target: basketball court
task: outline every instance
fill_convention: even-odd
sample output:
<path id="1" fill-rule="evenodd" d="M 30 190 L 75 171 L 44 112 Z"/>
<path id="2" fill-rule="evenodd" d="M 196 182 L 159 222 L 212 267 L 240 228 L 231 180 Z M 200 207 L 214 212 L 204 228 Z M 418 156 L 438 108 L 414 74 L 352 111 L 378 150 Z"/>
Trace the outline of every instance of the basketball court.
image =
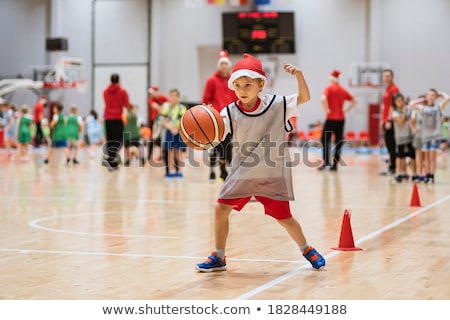
<path id="1" fill-rule="evenodd" d="M 293 168 L 295 200 L 292 204 L 292 211 L 302 224 L 306 237 L 328 260 L 324 271 L 314 271 L 282 228 L 271 218 L 263 214 L 262 205 L 250 202 L 241 213 L 232 212 L 227 252 L 228 268 L 227 272 L 199 273 L 193 268 L 213 250 L 213 208 L 222 182 L 208 182 L 209 169 L 201 162 L 197 168 L 187 164 L 184 179 L 164 179 L 164 169 L 154 166 L 122 168 L 112 173 L 99 165 L 98 159 L 92 160 L 82 149 L 79 166 L 66 166 L 63 157 L 57 155 L 47 167 L 36 161 L 25 166 L 17 161 L 6 162 L 5 153 L 0 153 L 1 235 L 0 258 L 0 299 L 12 300 L 19 299 L 177 300 L 254 299 L 268 300 L 349 299 L 398 299 L 441 300 L 450 297 L 449 252 L 450 238 L 447 212 L 450 201 L 449 171 L 442 166 L 449 164 L 449 154 L 438 170 L 435 185 L 418 184 L 419 207 L 411 207 L 413 184 L 409 182 L 397 183 L 392 178 L 377 175 L 385 168 L 382 153 L 357 154 L 350 149 L 342 155 L 346 165 L 337 172 L 320 172 L 302 161 Z M 354 238 L 354 246 L 364 249 L 359 251 L 332 250 L 339 244 L 345 209 L 351 212 L 350 229 Z M 292 154 L 303 158 L 306 153 L 297 147 L 292 147 Z M 317 159 L 318 154 L 312 151 L 307 159 Z M 195 158 L 201 161 L 201 154 L 196 153 Z"/>

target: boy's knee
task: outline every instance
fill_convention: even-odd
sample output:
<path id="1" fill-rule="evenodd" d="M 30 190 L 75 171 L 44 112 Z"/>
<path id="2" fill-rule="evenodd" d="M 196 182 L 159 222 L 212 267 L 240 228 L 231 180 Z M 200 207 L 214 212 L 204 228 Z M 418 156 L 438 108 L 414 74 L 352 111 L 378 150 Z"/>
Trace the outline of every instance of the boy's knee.
<path id="1" fill-rule="evenodd" d="M 228 214 L 232 211 L 233 207 L 232 205 L 225 204 L 217 202 L 215 206 L 215 212 L 218 214 Z"/>

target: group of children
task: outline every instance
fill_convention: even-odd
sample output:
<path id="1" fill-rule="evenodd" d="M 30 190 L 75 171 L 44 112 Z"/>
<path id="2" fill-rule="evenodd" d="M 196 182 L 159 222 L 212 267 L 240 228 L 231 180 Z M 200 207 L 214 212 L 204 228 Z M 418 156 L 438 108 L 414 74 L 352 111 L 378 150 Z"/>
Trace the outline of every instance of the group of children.
<path id="1" fill-rule="evenodd" d="M 149 145 L 150 140 L 158 140 L 161 148 L 161 157 L 166 167 L 166 177 L 170 178 L 177 177 L 182 178 L 183 157 L 186 150 L 186 146 L 181 138 L 179 131 L 181 118 L 188 108 L 180 102 L 180 93 L 176 88 L 169 91 L 168 101 L 163 104 L 153 127 L 154 132 L 143 123 L 142 119 L 138 114 L 138 105 L 132 105 L 123 115 L 124 129 L 123 144 L 124 156 L 123 165 L 129 167 L 134 159 L 138 159 L 140 167 L 145 165 L 144 147 Z M 78 113 L 76 105 L 71 106 L 69 114 L 65 115 L 63 105 L 59 103 L 55 103 L 52 108 L 52 115 L 50 121 L 44 117 L 39 124 L 44 137 L 44 145 L 48 146 L 48 151 L 41 163 L 48 164 L 53 156 L 56 149 L 62 149 L 67 163 L 79 164 L 77 156 L 80 146 L 86 145 L 90 157 L 94 158 L 96 146 L 102 145 L 105 141 L 105 133 L 103 124 L 96 111 L 92 110 L 84 120 Z M 20 160 L 29 161 L 29 147 L 34 145 L 33 140 L 36 134 L 36 124 L 33 120 L 29 107 L 24 105 L 19 112 L 15 106 L 8 104 L 1 104 L 1 126 L 4 132 L 4 144 L 9 158 L 13 155 L 11 151 L 15 147 L 20 148 Z M 152 161 L 153 146 L 148 148 L 148 159 Z"/>
<path id="2" fill-rule="evenodd" d="M 78 110 L 75 105 L 71 106 L 69 114 L 67 116 L 63 114 L 63 105 L 57 102 L 53 107 L 52 111 L 53 115 L 50 121 L 44 117 L 40 122 L 40 128 L 42 132 L 44 140 L 43 144 L 48 147 L 48 152 L 42 162 L 48 164 L 53 155 L 56 148 L 62 148 L 66 159 L 66 163 L 78 164 L 79 162 L 77 158 L 78 150 L 81 143 L 81 134 L 84 130 L 85 134 L 85 138 L 90 151 L 93 155 L 95 145 L 101 144 L 104 140 L 103 128 L 97 114 L 94 110 L 84 119 L 78 114 Z M 12 157 L 12 148 L 17 147 L 19 150 L 19 156 L 21 161 L 26 162 L 29 160 L 29 148 L 34 145 L 33 141 L 36 135 L 37 126 L 30 112 L 30 108 L 24 104 L 19 112 L 15 106 L 8 104 L 1 104 L 2 118 L 2 125 L 4 133 L 4 144 L 7 152 L 8 158 Z"/>
<path id="3" fill-rule="evenodd" d="M 434 89 L 430 89 L 426 94 L 413 101 L 407 102 L 405 96 L 401 93 L 397 93 L 392 96 L 392 103 L 391 116 L 394 126 L 395 138 L 397 149 L 397 171 L 394 178 L 398 183 L 411 178 L 407 172 L 407 159 L 410 158 L 410 165 L 412 173 L 412 181 L 417 182 L 434 183 L 437 164 L 437 156 L 439 151 L 446 148 L 448 141 L 448 117 L 443 116 L 444 109 L 450 100 L 449 95 L 443 92 L 439 92 Z"/>
<path id="4" fill-rule="evenodd" d="M 22 162 L 27 162 L 29 159 L 28 150 L 36 134 L 36 125 L 30 112 L 30 109 L 28 105 L 23 105 L 19 110 L 14 104 L 3 103 L 0 107 L 1 115 L 0 120 L 1 124 L 0 128 L 3 129 L 3 143 L 7 153 L 8 158 L 12 158 L 12 149 L 15 148 L 19 149 L 19 157 Z M 50 142 L 50 129 L 47 118 L 42 120 L 41 126 L 43 137 L 48 145 Z"/>

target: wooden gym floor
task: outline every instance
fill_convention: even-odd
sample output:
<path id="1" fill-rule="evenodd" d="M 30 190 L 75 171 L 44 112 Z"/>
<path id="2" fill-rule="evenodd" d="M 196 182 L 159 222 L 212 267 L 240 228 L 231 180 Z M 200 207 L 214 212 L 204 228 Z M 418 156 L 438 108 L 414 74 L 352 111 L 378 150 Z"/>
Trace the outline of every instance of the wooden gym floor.
<path id="1" fill-rule="evenodd" d="M 446 166 L 450 162 L 448 154 L 440 161 L 435 185 L 419 185 L 421 207 L 410 207 L 413 183 L 394 183 L 390 177 L 378 176 L 385 167 L 380 154 L 360 155 L 348 152 L 343 155 L 348 166 L 342 167 L 338 173 L 322 172 L 302 164 L 293 168 L 296 200 L 292 203 L 292 211 L 301 223 L 308 240 L 328 259 L 325 271 L 314 272 L 284 230 L 271 218 L 265 216 L 259 203 L 251 203 L 240 213 L 232 213 L 230 221 L 230 235 L 227 249 L 228 271 L 208 274 L 197 273 L 194 269 L 195 264 L 204 260 L 213 248 L 213 208 L 221 183 L 208 181 L 209 168 L 187 166 L 184 180 L 168 180 L 163 177 L 164 169 L 152 167 L 138 168 L 136 164 L 112 173 L 99 165 L 100 154 L 94 161 L 81 150 L 79 166 L 65 166 L 63 156 L 56 154 L 47 167 L 34 160 L 25 164 L 0 152 L 0 299 L 127 300 L 147 299 L 170 300 L 203 300 L 256 299 L 260 300 L 299 299 L 450 299 L 450 216 L 450 174 Z M 338 245 L 344 209 L 351 210 L 351 227 L 356 245 L 363 251 L 338 251 L 330 249 Z"/>

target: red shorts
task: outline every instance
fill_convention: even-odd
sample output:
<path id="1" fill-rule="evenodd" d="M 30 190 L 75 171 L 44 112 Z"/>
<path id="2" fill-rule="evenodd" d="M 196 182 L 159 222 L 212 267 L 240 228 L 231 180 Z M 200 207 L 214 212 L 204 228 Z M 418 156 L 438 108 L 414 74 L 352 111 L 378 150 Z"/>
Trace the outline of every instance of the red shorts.
<path id="1" fill-rule="evenodd" d="M 255 196 L 255 199 L 263 205 L 265 210 L 265 214 L 269 215 L 278 220 L 287 219 L 293 217 L 290 210 L 289 201 L 281 201 L 272 199 L 265 197 L 259 196 Z M 217 202 L 219 203 L 233 206 L 233 209 L 237 211 L 241 211 L 244 206 L 250 201 L 251 197 L 247 197 L 231 199 L 218 199 Z"/>

